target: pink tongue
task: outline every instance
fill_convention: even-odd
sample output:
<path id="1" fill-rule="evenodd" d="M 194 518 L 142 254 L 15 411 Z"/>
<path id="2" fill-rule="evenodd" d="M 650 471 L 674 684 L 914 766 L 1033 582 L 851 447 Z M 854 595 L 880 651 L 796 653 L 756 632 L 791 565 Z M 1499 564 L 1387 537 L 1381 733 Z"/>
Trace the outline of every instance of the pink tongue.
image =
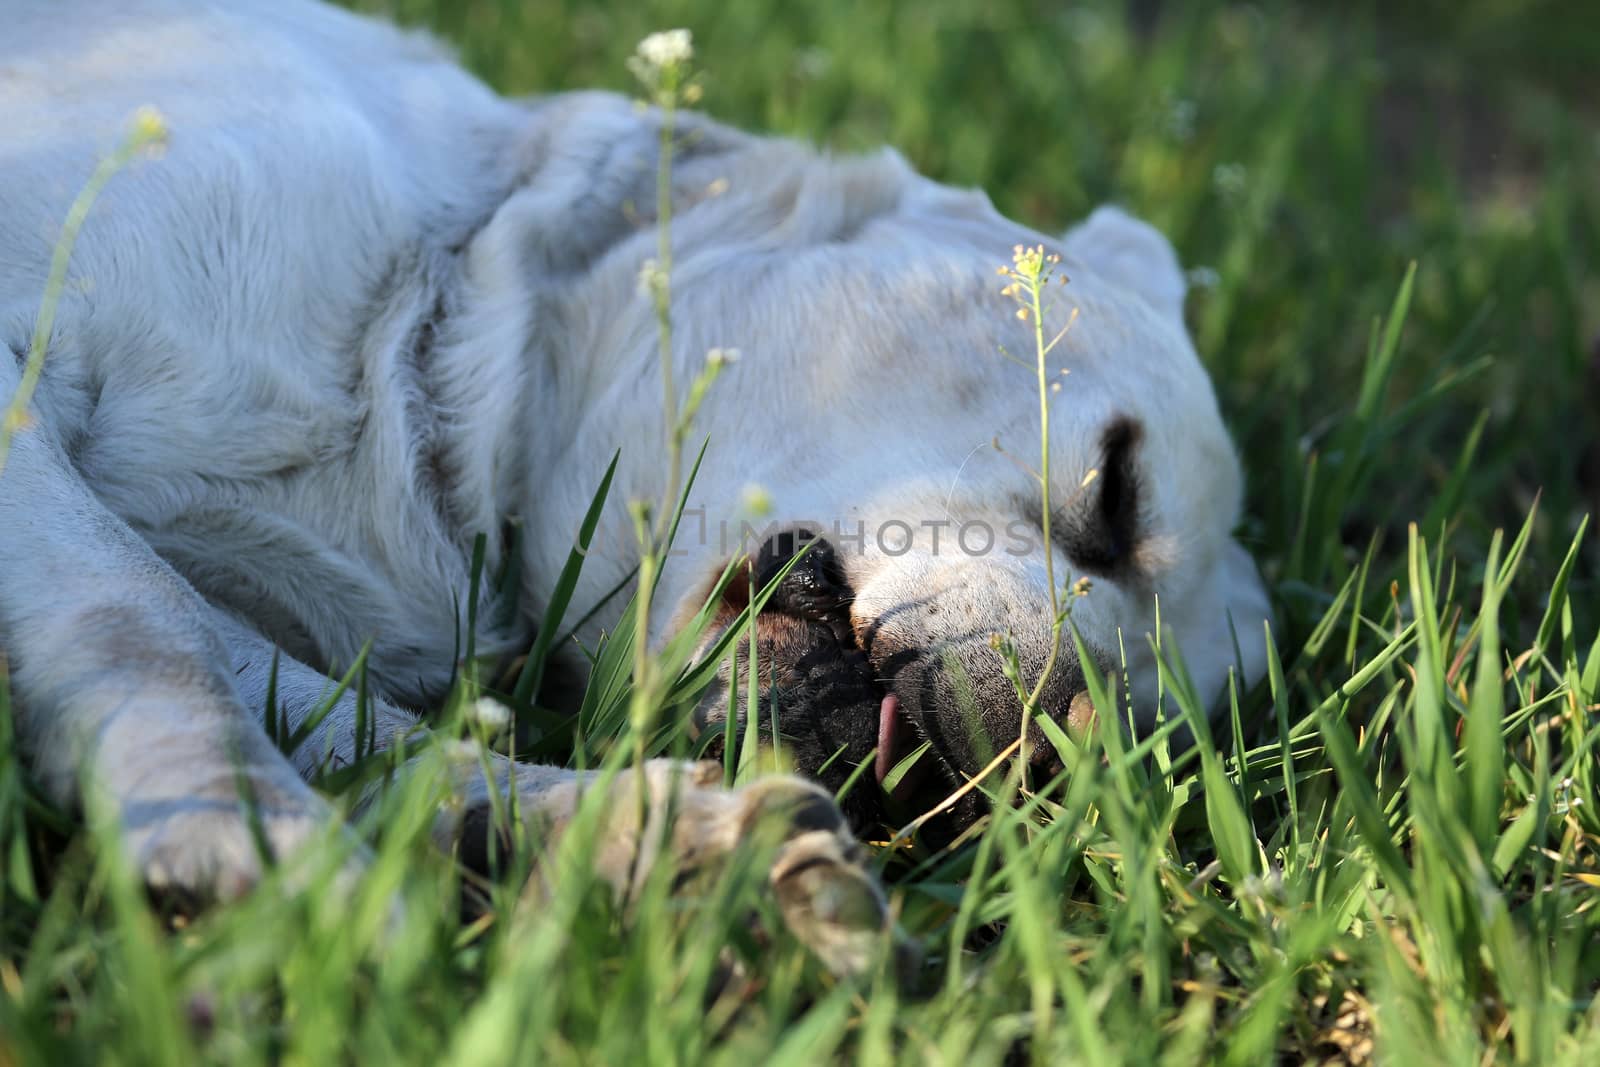
<path id="1" fill-rule="evenodd" d="M 884 697 L 881 704 L 875 767 L 876 777 L 881 786 L 894 765 L 896 732 L 899 718 L 898 711 L 899 700 L 892 692 Z"/>

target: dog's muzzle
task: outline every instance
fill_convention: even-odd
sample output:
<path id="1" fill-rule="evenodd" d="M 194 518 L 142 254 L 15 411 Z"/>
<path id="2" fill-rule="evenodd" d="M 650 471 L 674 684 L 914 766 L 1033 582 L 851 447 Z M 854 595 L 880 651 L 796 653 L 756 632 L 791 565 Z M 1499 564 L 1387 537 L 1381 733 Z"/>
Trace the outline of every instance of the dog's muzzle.
<path id="1" fill-rule="evenodd" d="M 848 817 L 864 831 L 885 823 L 897 824 L 937 805 L 1023 732 L 1021 703 L 990 636 L 1008 629 L 1007 619 L 973 619 L 965 630 L 953 633 L 940 620 L 960 615 L 959 585 L 924 601 L 903 602 L 864 618 L 832 544 L 808 531 L 795 529 L 770 537 L 754 557 L 750 580 L 757 591 L 777 583 L 756 622 L 760 729 L 788 754 L 796 769 L 836 790 L 856 779 L 841 803 Z M 1082 675 L 1072 655 L 1062 655 L 1039 704 L 1063 724 L 1084 704 Z M 740 640 L 741 672 L 708 694 L 695 718 L 702 728 L 726 719 L 729 683 L 740 685 L 741 700 L 747 683 L 747 640 Z M 1045 780 L 1062 770 L 1056 752 L 1034 722 L 1025 736 L 1035 782 Z M 968 824 L 985 810 L 981 791 L 970 790 L 940 818 L 948 831 Z M 1014 638 L 1025 676 L 1042 669 L 1042 645 Z"/>

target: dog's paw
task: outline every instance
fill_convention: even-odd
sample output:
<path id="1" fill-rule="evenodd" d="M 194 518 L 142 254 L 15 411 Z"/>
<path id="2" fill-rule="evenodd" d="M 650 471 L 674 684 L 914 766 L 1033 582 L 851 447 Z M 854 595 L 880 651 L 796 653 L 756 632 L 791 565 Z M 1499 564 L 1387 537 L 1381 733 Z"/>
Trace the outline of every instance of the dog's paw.
<path id="1" fill-rule="evenodd" d="M 894 936 L 883 888 L 865 865 L 866 855 L 851 833 L 831 796 L 813 783 L 789 776 L 767 778 L 732 792 L 744 810 L 741 821 L 758 841 L 764 833 L 782 835 L 767 877 L 788 929 L 837 974 L 856 974 L 868 971 Z"/>
<path id="2" fill-rule="evenodd" d="M 880 883 L 865 865 L 867 858 L 830 794 L 815 783 L 791 776 L 771 776 L 732 790 L 723 786 L 723 767 L 714 763 L 686 764 L 655 760 L 645 767 L 653 810 L 640 841 L 641 853 L 648 853 L 652 841 L 668 841 L 672 854 L 664 859 L 678 871 L 713 869 L 733 858 L 738 849 L 749 848 L 770 862 L 765 877 L 789 931 L 836 974 L 857 974 L 868 970 L 894 939 L 889 910 Z M 626 775 L 619 778 L 616 788 L 637 790 L 637 781 Z M 658 821 L 670 817 L 676 820 L 665 836 Z"/>
<path id="3" fill-rule="evenodd" d="M 754 857 L 765 866 L 765 881 L 787 928 L 835 974 L 857 974 L 868 970 L 891 948 L 900 960 L 905 948 L 896 944 L 886 897 L 831 795 L 815 783 L 789 776 L 772 776 L 732 790 L 723 786 L 723 769 L 719 764 L 651 760 L 640 770 L 625 770 L 607 779 L 544 768 L 521 768 L 521 805 L 547 846 L 569 827 L 583 797 L 604 788 L 604 810 L 592 858 L 596 872 L 626 899 L 636 899 L 650 876 L 666 863 L 679 885 L 716 873 L 735 860 Z M 486 854 L 491 820 L 481 803 L 470 804 L 460 829 L 460 855 L 469 866 Z M 560 877 L 551 868 L 540 877 Z"/>
<path id="4" fill-rule="evenodd" d="M 271 804 L 246 805 L 237 791 L 231 795 L 194 795 L 154 800 L 130 800 L 122 804 L 123 835 L 128 854 L 145 885 L 158 895 L 203 901 L 229 901 L 239 898 L 259 884 L 272 867 L 286 866 L 289 886 L 306 885 L 315 874 L 316 858 L 307 846 L 321 840 L 336 840 L 342 830 L 330 828 L 336 817 L 309 789 L 296 796 L 275 796 Z M 361 847 L 349 841 L 337 842 L 345 853 L 334 878 L 342 884 L 357 876 L 365 863 Z"/>
<path id="5" fill-rule="evenodd" d="M 722 786 L 723 768 L 715 763 L 680 764 L 654 760 L 646 768 L 655 805 L 677 817 L 668 837 L 673 854 L 666 860 L 679 870 L 714 868 L 734 857 L 737 849 L 750 848 L 769 861 L 765 878 L 788 930 L 833 972 L 844 975 L 867 972 L 893 943 L 894 933 L 886 898 L 877 878 L 866 868 L 866 853 L 855 839 L 833 797 L 816 783 L 791 776 L 771 776 L 732 790 Z M 646 830 L 644 848 L 652 834 Z"/>

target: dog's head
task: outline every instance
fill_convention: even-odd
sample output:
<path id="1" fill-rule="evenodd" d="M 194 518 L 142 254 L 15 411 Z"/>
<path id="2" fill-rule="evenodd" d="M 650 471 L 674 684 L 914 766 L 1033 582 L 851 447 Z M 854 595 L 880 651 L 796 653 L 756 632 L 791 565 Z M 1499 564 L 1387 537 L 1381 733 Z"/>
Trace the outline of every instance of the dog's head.
<path id="1" fill-rule="evenodd" d="M 1263 670 L 1262 624 L 1269 610 L 1256 568 L 1231 536 L 1241 504 L 1241 469 L 1182 319 L 1185 280 L 1169 243 L 1149 225 L 1107 208 L 1056 241 L 1003 219 L 981 194 L 951 190 L 916 176 L 893 154 L 836 162 L 778 142 L 741 143 L 680 180 L 720 183 L 719 194 L 686 207 L 674 221 L 673 319 L 681 382 L 713 347 L 735 346 L 743 356 L 708 392 L 696 426 L 712 438 L 658 594 L 652 627 L 663 638 L 695 616 L 731 558 L 754 564 L 725 589 L 721 626 L 803 545 L 812 545 L 775 593 L 758 627 L 757 678 L 800 769 L 834 780 L 870 757 L 881 776 L 895 757 L 926 740 L 938 784 L 960 783 L 1024 731 L 1016 686 L 1000 646 L 1012 649 L 1029 688 L 1051 658 L 1053 612 L 1063 608 L 1103 672 L 1128 682 L 1135 716 L 1151 720 L 1157 674 L 1149 634 L 1177 647 L 1199 692 L 1213 700 L 1236 663 L 1249 678 Z M 608 299 L 585 305 L 576 358 L 598 365 L 580 436 L 625 450 L 618 492 L 648 498 L 662 486 L 654 316 L 636 277 L 655 247 L 648 231 L 618 243 L 584 284 Z M 1048 403 L 1048 535 L 1034 325 L 1001 290 L 1014 245 L 1060 253 L 1042 327 L 1049 350 L 1042 387 Z M 1062 723 L 1090 714 L 1071 633 L 1065 631 L 1039 706 Z M 701 708 L 706 721 L 728 706 L 721 686 Z M 599 568 L 590 587 L 599 594 L 608 578 Z M 752 515 L 752 486 L 768 506 Z"/>

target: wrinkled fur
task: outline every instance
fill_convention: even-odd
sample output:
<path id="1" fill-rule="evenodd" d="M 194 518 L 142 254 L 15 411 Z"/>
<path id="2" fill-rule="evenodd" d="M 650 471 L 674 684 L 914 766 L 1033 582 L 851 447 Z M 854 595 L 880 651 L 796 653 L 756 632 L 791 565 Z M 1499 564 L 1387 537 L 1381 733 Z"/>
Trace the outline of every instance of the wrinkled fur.
<path id="1" fill-rule="evenodd" d="M 11 395 L 38 311 L 53 242 L 71 199 L 140 105 L 158 108 L 172 131 L 166 151 L 114 178 L 81 233 L 35 408 L 0 477 L 0 631 L 30 764 L 55 798 L 71 803 L 85 781 L 117 803 L 147 879 L 226 888 L 257 873 L 237 806 L 236 761 L 262 797 L 270 845 L 287 853 L 321 820 L 321 802 L 268 742 L 258 722 L 274 645 L 288 654 L 280 693 L 294 719 L 316 705 L 325 671 L 348 664 L 367 640 L 385 744 L 449 684 L 473 537 L 487 533 L 490 569 L 501 564 L 512 519 L 524 525 L 521 591 L 508 630 L 485 635 L 479 647 L 525 644 L 611 451 L 624 447 L 606 527 L 611 539 L 585 566 L 575 603 L 586 608 L 628 572 L 623 501 L 660 495 L 662 424 L 653 314 L 637 278 L 653 251 L 657 115 L 613 95 L 573 94 L 525 103 L 496 97 L 425 38 L 302 0 L 225 3 L 12 0 L 0 53 L 0 333 L 0 396 Z M 1036 512 L 1036 396 L 1031 372 L 995 354 L 1033 351 L 994 274 L 1018 242 L 1059 248 L 1070 284 L 1053 291 L 1052 332 L 1078 312 L 1051 364 L 1070 369 L 1052 415 L 1054 494 L 1066 529 L 1095 521 L 1094 491 L 1076 491 L 1117 419 L 1137 424 L 1138 539 L 1075 608 L 1074 621 L 1097 656 L 1128 652 L 1138 715 L 1149 719 L 1154 602 L 1204 693 L 1217 692 L 1234 660 L 1230 616 L 1249 677 L 1260 673 L 1265 598 L 1252 564 L 1230 537 L 1241 497 L 1239 467 L 1182 322 L 1183 276 L 1165 239 L 1120 211 L 1104 208 L 1058 243 L 1001 218 L 983 195 L 920 179 L 894 152 L 838 159 L 685 115 L 674 167 L 678 381 L 688 381 L 713 345 L 743 351 L 700 412 L 713 443 L 693 497 L 713 535 L 681 537 L 649 624 L 658 640 L 687 617 L 730 554 L 715 528 L 742 515 L 742 487 L 762 484 L 781 517 L 818 524 L 986 520 L 1000 531 Z M 1018 555 L 886 550 L 840 544 L 854 632 L 881 677 L 929 730 L 953 709 L 947 665 L 960 664 L 995 737 L 1014 736 L 1017 715 L 987 637 L 1012 632 L 1026 666 L 1038 667 L 1046 649 L 1043 545 Z M 537 801 L 575 793 L 571 771 L 501 768 Z M 349 757 L 354 713 L 348 700 L 324 723 L 315 750 Z M 1076 574 L 1071 543 L 1056 544 L 1058 581 Z M 611 624 L 602 610 L 583 636 Z"/>

